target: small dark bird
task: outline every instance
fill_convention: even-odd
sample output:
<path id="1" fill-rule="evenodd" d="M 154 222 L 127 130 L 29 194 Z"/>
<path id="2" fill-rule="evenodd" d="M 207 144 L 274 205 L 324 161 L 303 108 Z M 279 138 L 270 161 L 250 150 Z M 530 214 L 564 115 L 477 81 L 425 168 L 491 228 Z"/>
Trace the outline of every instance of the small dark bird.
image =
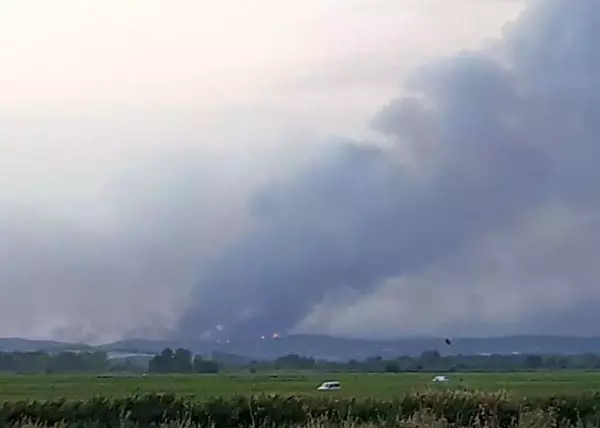
<path id="1" fill-rule="evenodd" d="M 451 345 L 451 343 L 452 343 L 450 339 L 446 338 L 445 341 L 446 345 Z"/>

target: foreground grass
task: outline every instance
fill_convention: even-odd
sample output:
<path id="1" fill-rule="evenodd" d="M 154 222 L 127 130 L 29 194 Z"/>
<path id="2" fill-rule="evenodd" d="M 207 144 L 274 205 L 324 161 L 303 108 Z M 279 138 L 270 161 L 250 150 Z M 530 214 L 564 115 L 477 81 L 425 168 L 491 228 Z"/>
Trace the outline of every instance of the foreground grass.
<path id="1" fill-rule="evenodd" d="M 375 400 L 341 399 L 283 396 L 276 395 L 247 397 L 235 396 L 228 399 L 214 398 L 203 401 L 197 401 L 169 395 L 146 395 L 115 399 L 99 397 L 90 400 L 42 402 L 24 402 L 6 403 L 0 407 L 0 426 L 58 427 L 184 427 L 243 428 L 276 427 L 303 428 L 437 427 L 504 427 L 508 428 L 543 427 L 585 427 L 600 426 L 600 395 L 586 395 L 566 397 L 549 397 L 542 399 L 519 399 L 503 393 L 465 392 L 449 391 L 410 394 L 391 400 Z"/>
<path id="2" fill-rule="evenodd" d="M 490 391 L 504 390 L 515 396 L 526 397 L 541 397 L 553 394 L 566 395 L 600 392 L 600 372 L 511 373 L 505 374 L 450 374 L 450 383 L 442 385 L 432 385 L 432 374 L 320 374 L 295 372 L 272 374 L 237 374 L 173 376 L 118 376 L 107 378 L 85 375 L 70 376 L 58 375 L 0 375 L 0 401 L 69 399 L 83 399 L 99 395 L 110 397 L 123 397 L 136 393 L 170 393 L 200 399 L 217 396 L 250 395 L 275 393 L 285 395 L 320 396 L 367 398 L 385 400 L 416 391 L 448 389 Z M 342 384 L 342 391 L 319 393 L 315 388 L 325 380 L 339 380 Z"/>
<path id="3" fill-rule="evenodd" d="M 417 413 L 410 418 L 389 422 L 372 422 L 364 423 L 350 420 L 338 422 L 333 422 L 325 420 L 312 420 L 308 422 L 299 424 L 277 425 L 278 427 L 291 428 L 386 428 L 390 427 L 399 428 L 499 428 L 503 425 L 498 425 L 493 419 L 485 420 L 486 419 L 477 420 L 467 425 L 459 425 L 450 423 L 447 419 L 438 417 L 427 411 Z M 549 412 L 531 411 L 523 414 L 505 427 L 510 428 L 588 428 L 600 426 L 593 422 L 580 420 L 573 423 L 562 420 Z M 93 423 L 68 423 L 44 424 L 24 421 L 5 426 L 11 428 L 98 428 L 104 425 Z M 197 428 L 204 427 L 217 428 L 213 425 L 201 425 L 188 420 L 179 422 L 161 423 L 153 426 L 160 428 Z M 145 426 L 123 420 L 116 426 L 120 428 L 140 428 Z M 273 428 L 273 425 L 254 425 L 254 428 Z"/>

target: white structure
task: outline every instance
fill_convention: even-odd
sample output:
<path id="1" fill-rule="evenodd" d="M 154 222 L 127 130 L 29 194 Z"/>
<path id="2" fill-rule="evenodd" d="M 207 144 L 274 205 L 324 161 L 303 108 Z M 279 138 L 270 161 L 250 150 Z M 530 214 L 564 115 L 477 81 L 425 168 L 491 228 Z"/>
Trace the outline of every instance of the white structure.
<path id="1" fill-rule="evenodd" d="M 433 382 L 437 383 L 442 382 L 447 382 L 448 380 L 447 376 L 439 375 L 433 378 Z"/>
<path id="2" fill-rule="evenodd" d="M 341 386 L 340 382 L 336 381 L 327 381 L 329 382 L 325 382 L 318 387 L 317 390 L 322 391 L 331 391 L 340 390 Z"/>

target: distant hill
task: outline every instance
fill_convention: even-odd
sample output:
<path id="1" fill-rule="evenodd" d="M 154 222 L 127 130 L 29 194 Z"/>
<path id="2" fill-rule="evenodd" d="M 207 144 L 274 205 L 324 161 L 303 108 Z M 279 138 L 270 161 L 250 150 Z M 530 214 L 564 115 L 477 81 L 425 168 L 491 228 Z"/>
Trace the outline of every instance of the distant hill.
<path id="1" fill-rule="evenodd" d="M 79 351 L 95 349 L 91 346 L 86 344 L 80 344 L 56 341 L 48 340 L 32 340 L 21 338 L 0 338 L 0 351 L 11 352 L 16 351 L 20 351 L 24 352 L 29 351 L 35 351 L 58 352 L 68 350 Z"/>
<path id="2" fill-rule="evenodd" d="M 336 360 L 363 359 L 374 356 L 395 357 L 402 355 L 416 356 L 426 350 L 436 349 L 442 354 L 461 354 L 465 355 L 488 354 L 534 353 L 539 354 L 580 354 L 588 352 L 600 353 L 600 337 L 546 336 L 516 336 L 481 338 L 455 338 L 450 345 L 445 344 L 445 338 L 425 337 L 404 338 L 393 340 L 373 340 L 344 338 L 316 335 L 292 335 L 273 339 L 250 339 L 234 341 L 229 343 L 212 341 L 163 341 L 139 339 L 130 339 L 97 346 L 51 341 L 10 338 L 0 339 L 0 351 L 24 351 L 41 350 L 51 352 L 57 352 L 63 350 L 99 350 L 112 353 L 137 354 L 155 354 L 167 347 L 174 349 L 182 347 L 204 355 L 216 354 L 256 359 L 271 359 L 290 354 L 296 354 L 318 358 Z"/>
<path id="3" fill-rule="evenodd" d="M 166 348 L 170 348 L 175 349 L 182 346 L 181 343 L 166 341 L 162 341 L 142 339 L 127 339 L 124 340 L 97 346 L 98 349 L 109 352 L 136 353 L 151 353 L 155 354 Z"/>
<path id="4" fill-rule="evenodd" d="M 183 347 L 205 355 L 215 352 L 238 355 L 258 359 L 269 359 L 291 354 L 296 354 L 326 359 L 363 359 L 374 356 L 393 357 L 404 355 L 416 356 L 426 350 L 436 349 L 442 354 L 461 354 L 465 355 L 486 354 L 536 353 L 541 354 L 581 354 L 587 352 L 600 353 L 600 337 L 540 336 L 514 336 L 487 338 L 453 338 L 451 344 L 447 345 L 444 338 L 420 337 L 391 340 L 376 340 L 354 339 L 315 335 L 291 335 L 274 339 L 252 339 L 218 343 L 214 341 L 185 341 L 179 342 L 136 339 L 127 340 L 104 345 L 99 348 L 107 351 L 157 353 L 166 347 L 174 348 Z"/>

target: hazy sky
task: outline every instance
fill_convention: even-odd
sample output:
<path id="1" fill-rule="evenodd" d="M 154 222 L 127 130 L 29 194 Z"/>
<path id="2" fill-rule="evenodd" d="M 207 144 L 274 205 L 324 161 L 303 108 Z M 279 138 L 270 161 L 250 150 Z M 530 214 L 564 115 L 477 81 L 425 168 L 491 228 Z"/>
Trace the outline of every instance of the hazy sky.
<path id="1" fill-rule="evenodd" d="M 161 334 L 177 325 L 184 313 L 218 301 L 220 310 L 246 311 L 239 285 L 220 271 L 236 272 L 248 279 L 238 260 L 248 248 L 279 266 L 277 299 L 295 295 L 305 284 L 287 284 L 289 260 L 271 255 L 272 237 L 281 236 L 299 247 L 277 249 L 302 258 L 314 251 L 300 249 L 301 237 L 311 236 L 322 247 L 343 253 L 334 243 L 362 244 L 370 229 L 356 241 L 332 238 L 335 223 L 346 218 L 342 232 L 361 230 L 363 218 L 381 218 L 361 207 L 405 192 L 402 186 L 382 184 L 379 170 L 358 163 L 370 199 L 351 185 L 336 183 L 334 188 L 365 199 L 310 205 L 321 183 L 329 183 L 330 156 L 338 156 L 331 137 L 389 139 L 410 137 L 421 142 L 416 150 L 436 152 L 417 167 L 435 171 L 431 177 L 476 180 L 479 175 L 454 175 L 456 165 L 495 171 L 489 162 L 495 155 L 473 151 L 473 164 L 445 163 L 445 147 L 428 146 L 424 116 L 393 113 L 394 121 L 377 112 L 406 92 L 405 79 L 420 80 L 415 67 L 466 49 L 489 52 L 491 42 L 500 40 L 502 28 L 524 10 L 521 2 L 496 0 L 174 0 L 36 0 L 9 0 L 0 2 L 0 172 L 0 335 L 103 341 L 134 335 Z M 490 201 L 505 200 L 500 213 L 455 210 L 450 213 L 495 219 L 458 227 L 448 218 L 448 229 L 469 231 L 448 238 L 448 256 L 426 254 L 408 275 L 368 261 L 364 253 L 331 262 L 342 270 L 323 274 L 339 280 L 348 263 L 386 271 L 378 275 L 347 273 L 374 285 L 356 285 L 331 294 L 326 285 L 314 287 L 315 297 L 298 329 L 304 331 L 386 336 L 416 333 L 480 334 L 544 330 L 553 317 L 541 315 L 555 309 L 571 319 L 567 332 L 577 331 L 588 321 L 576 319 L 576 304 L 594 295 L 596 242 L 589 235 L 597 221 L 596 210 L 579 201 L 596 199 L 577 193 L 579 181 L 567 190 L 539 195 L 533 190 L 521 199 L 503 199 L 504 190 L 494 179 Z M 562 0 L 551 0 L 502 43 L 518 73 L 507 78 L 527 83 L 532 96 L 504 101 L 505 92 L 488 91 L 492 84 L 504 85 L 505 76 L 475 61 L 480 73 L 463 82 L 459 64 L 443 64 L 415 85 L 435 102 L 463 106 L 470 93 L 491 110 L 503 102 L 527 111 L 543 102 L 556 107 L 566 100 L 579 115 L 553 129 L 576 144 L 591 132 L 583 123 L 595 99 L 577 99 L 571 79 L 592 80 L 588 50 L 572 58 L 578 68 L 552 77 L 553 91 L 533 83 L 543 64 L 564 65 L 572 42 L 594 51 L 577 22 L 596 22 L 584 15 L 585 0 L 565 20 L 566 29 L 553 40 L 543 31 L 560 18 Z M 563 60 L 524 60 L 518 46 L 565 51 Z M 498 177 L 518 176 L 527 182 L 529 166 L 509 160 Z M 477 135 L 498 134 L 494 122 L 467 111 L 482 128 Z M 542 126 L 522 125 L 524 142 L 550 133 Z M 434 125 L 457 127 L 463 118 L 459 114 L 434 117 Z M 422 233 L 405 243 L 438 246 L 437 237 Z M 597 151 L 551 152 L 558 167 L 561 161 Z M 445 189 L 469 201 L 475 194 L 456 184 Z M 296 186 L 307 169 L 325 180 Z M 267 209 L 256 208 L 255 197 L 266 189 Z M 274 310 L 265 298 L 256 298 L 254 310 Z M 464 97 L 445 90 L 448 80 L 464 90 Z M 540 116 L 528 116 L 529 123 L 550 117 L 552 112 L 536 110 Z M 564 84 L 572 96 L 550 99 L 546 95 L 560 92 Z M 512 222 L 509 235 L 498 228 L 498 218 Z M 573 178 L 567 174 L 550 181 L 558 188 Z M 318 269 L 299 279 L 310 281 L 323 277 Z M 310 232 L 311 226 L 325 218 L 332 223 Z M 375 116 L 384 135 L 370 130 Z M 386 247 L 378 250 L 399 257 L 400 250 Z M 438 141 L 458 139 L 449 130 Z M 391 231 L 404 237 L 405 230 L 395 224 Z M 532 322 L 532 301 L 540 305 Z M 415 196 L 415 205 L 430 199 Z M 564 249 L 573 240 L 581 247 Z M 419 226 L 407 217 L 407 228 Z M 269 196 L 274 185 L 281 194 Z"/>
<path id="2" fill-rule="evenodd" d="M 428 57 L 483 43 L 486 37 L 496 36 L 503 23 L 518 9 L 513 2 L 464 0 L 448 2 L 443 0 L 310 0 L 299 2 L 273 0 L 245 1 L 162 0 L 50 1 L 4 1 L 0 5 L 0 93 L 2 168 L 12 179 L 5 196 L 20 203 L 32 197 L 49 200 L 75 186 L 71 173 L 77 175 L 80 186 L 106 177 L 127 158 L 142 156 L 155 150 L 192 150 L 244 157 L 272 144 L 283 145 L 291 135 L 364 134 L 369 117 L 394 94 L 398 93 L 405 71 Z"/>

